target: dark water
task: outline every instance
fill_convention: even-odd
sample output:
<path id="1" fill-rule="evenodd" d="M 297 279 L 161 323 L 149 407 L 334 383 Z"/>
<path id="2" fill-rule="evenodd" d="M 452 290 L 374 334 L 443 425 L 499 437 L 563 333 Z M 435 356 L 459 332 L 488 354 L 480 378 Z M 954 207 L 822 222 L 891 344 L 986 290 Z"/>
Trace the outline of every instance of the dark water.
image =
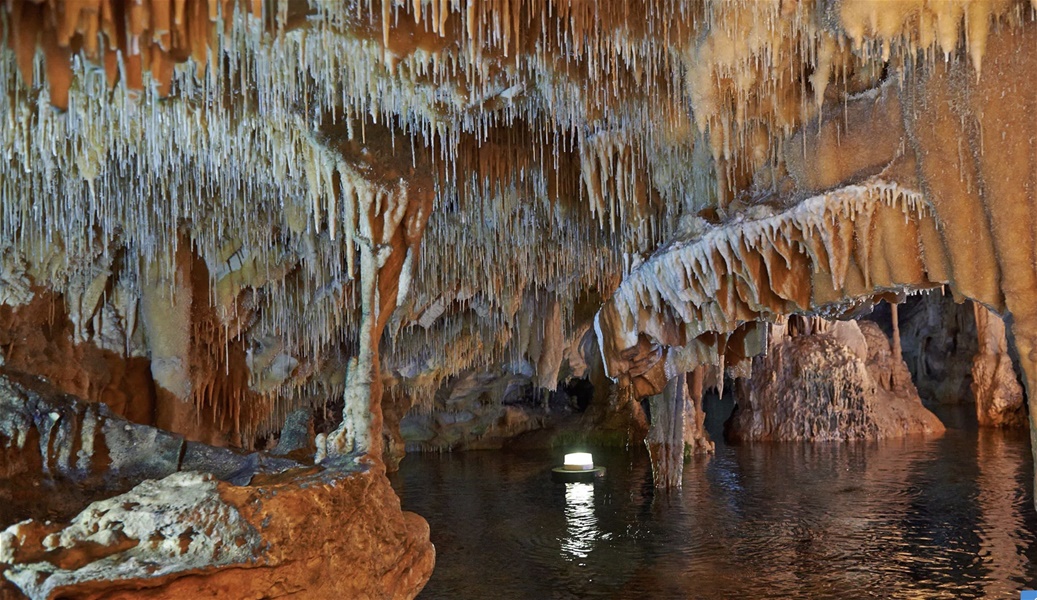
<path id="1" fill-rule="evenodd" d="M 561 461 L 560 453 L 473 452 L 443 455 L 409 455 L 393 481 L 405 507 L 429 520 L 438 564 L 421 598 L 752 598 L 829 597 L 1018 598 L 1020 588 L 1037 587 L 1037 517 L 1032 506 L 1031 462 L 1027 435 L 977 430 L 965 420 L 946 419 L 949 425 L 962 426 L 937 439 L 911 439 L 869 444 L 773 444 L 731 447 L 718 443 L 716 455 L 686 464 L 683 489 L 672 494 L 653 492 L 647 458 L 640 452 L 595 453 L 596 462 L 608 468 L 606 479 L 596 484 L 554 484 L 548 476 L 549 467 Z"/>

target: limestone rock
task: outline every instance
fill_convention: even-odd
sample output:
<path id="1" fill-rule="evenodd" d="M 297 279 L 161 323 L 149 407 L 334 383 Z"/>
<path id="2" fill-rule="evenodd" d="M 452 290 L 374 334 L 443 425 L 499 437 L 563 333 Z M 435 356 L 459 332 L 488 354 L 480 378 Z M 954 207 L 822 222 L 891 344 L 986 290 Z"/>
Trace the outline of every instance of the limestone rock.
<path id="1" fill-rule="evenodd" d="M 312 455 L 315 450 L 313 440 L 314 436 L 313 432 L 312 415 L 309 410 L 296 410 L 289 414 L 286 420 L 276 447 L 269 452 L 275 456 L 286 456 L 300 453 Z"/>
<path id="2" fill-rule="evenodd" d="M 528 376 L 489 371 L 467 373 L 444 386 L 434 401 L 432 410 L 414 409 L 399 422 L 403 441 L 413 450 L 441 450 L 499 448 L 518 435 L 544 427 L 551 415 L 544 410 L 541 399 L 549 393 L 537 388 L 533 378 Z"/>
<path id="3" fill-rule="evenodd" d="M 980 345 L 972 364 L 972 391 L 975 399 L 977 420 L 981 426 L 996 427 L 1023 427 L 1028 423 L 1024 406 L 1024 394 L 1015 372 L 1008 351 L 1005 325 L 999 316 L 979 305 L 974 305 L 976 327 Z"/>
<path id="4" fill-rule="evenodd" d="M 33 521 L 16 524 L 1 533 L 0 570 L 20 591 L 33 600 L 62 597 L 90 598 L 125 597 L 160 599 L 211 597 L 274 598 L 303 594 L 308 598 L 411 598 L 418 593 L 431 573 L 435 557 L 426 522 L 416 515 L 402 512 L 386 477 L 375 470 L 336 467 L 289 472 L 249 487 L 233 486 L 196 473 L 178 473 L 157 481 L 145 481 L 125 494 L 94 503 L 60 530 Z M 45 535 L 34 533 L 42 528 L 49 530 Z"/>
<path id="5" fill-rule="evenodd" d="M 5 2 L 0 50 L 0 151 L 6 162 L 0 186 L 0 339 L 7 365 L 49 377 L 64 391 L 112 403 L 115 412 L 195 440 L 246 448 L 294 410 L 341 398 L 343 422 L 315 440 L 320 459 L 364 451 L 380 462 L 384 430 L 396 461 L 407 429 L 383 423 L 382 380 L 399 377 L 423 391 L 398 405 L 430 409 L 413 430 L 431 437 L 478 423 L 498 437 L 537 424 L 531 413 L 471 394 L 445 411 L 430 401 L 470 372 L 508 371 L 552 390 L 558 383 L 569 338 L 592 314 L 606 374 L 617 380 L 605 409 L 637 425 L 636 402 L 702 366 L 741 369 L 767 348 L 767 324 L 793 313 L 848 318 L 881 300 L 939 286 L 1010 316 L 1028 389 L 1037 391 L 1037 274 L 1034 269 L 1034 146 L 1037 141 L 1033 0 L 764 2 L 751 0 L 649 0 L 633 15 L 628 2 L 419 1 L 263 2 L 141 0 L 132 2 Z M 877 394 L 898 394 L 908 386 L 897 345 L 887 352 L 869 331 L 839 330 L 828 340 L 798 340 L 815 355 L 774 357 L 815 372 L 831 364 L 858 394 L 831 394 L 860 409 L 870 377 Z M 58 299 L 58 318 L 21 326 L 12 314 L 45 296 Z M 50 453 L 44 443 L 39 466 L 67 468 L 81 457 L 68 446 Z M 19 431 L 88 437 L 35 415 Z M 1006 366 L 978 362 L 978 376 L 1006 381 Z M 62 425 L 95 423 L 56 411 Z"/>
<path id="6" fill-rule="evenodd" d="M 937 418 L 923 407 L 902 361 L 894 361 L 889 341 L 874 323 L 860 322 L 860 331 L 867 343 L 867 358 L 863 360 L 829 333 L 816 333 L 782 338 L 776 341 L 765 356 L 755 357 L 751 377 L 740 389 L 736 410 L 725 426 L 725 436 L 735 441 L 852 441 L 881 439 L 919 433 L 930 434 L 942 433 L 944 428 Z"/>
<path id="7" fill-rule="evenodd" d="M 0 562 L 10 564 L 3 575 L 33 600 L 66 596 L 99 585 L 117 589 L 132 580 L 165 580 L 199 569 L 216 569 L 253 562 L 260 549 L 261 539 L 256 530 L 219 496 L 217 483 L 212 477 L 184 471 L 159 480 L 146 480 L 125 494 L 93 503 L 64 527 L 45 536 L 38 546 L 27 542 L 39 538 L 27 530 L 46 526 L 30 521 L 12 526 L 0 534 L 5 543 Z"/>
<path id="8" fill-rule="evenodd" d="M 243 453 L 189 441 L 178 435 L 154 428 L 129 422 L 113 414 L 103 403 L 88 403 L 60 393 L 49 386 L 26 376 L 0 371 L 0 451 L 5 459 L 1 464 L 0 477 L 41 477 L 117 490 L 130 482 L 148 478 L 161 478 L 179 471 L 200 470 L 237 483 L 248 483 L 256 473 L 274 472 L 297 466 L 298 462 L 290 459 Z"/>
<path id="9" fill-rule="evenodd" d="M 430 575 L 435 556 L 425 521 L 403 511 L 381 469 L 358 464 L 355 456 L 330 462 L 324 467 L 306 467 L 293 460 L 258 453 L 244 454 L 185 440 L 180 436 L 120 419 L 103 405 L 71 399 L 30 378 L 5 372 L 0 378 L 0 522 L 6 526 L 20 514 L 61 515 L 83 494 L 101 497 L 65 524 L 31 520 L 13 524 L 0 534 L 0 569 L 7 581 L 0 584 L 0 598 L 13 594 L 12 585 L 31 598 L 79 597 L 192 598 L 210 595 L 229 597 L 276 597 L 302 592 L 313 598 L 413 597 Z M 286 429 L 284 450 L 294 457 L 309 438 L 307 421 L 297 415 Z M 36 504 L 30 512 L 24 503 Z"/>

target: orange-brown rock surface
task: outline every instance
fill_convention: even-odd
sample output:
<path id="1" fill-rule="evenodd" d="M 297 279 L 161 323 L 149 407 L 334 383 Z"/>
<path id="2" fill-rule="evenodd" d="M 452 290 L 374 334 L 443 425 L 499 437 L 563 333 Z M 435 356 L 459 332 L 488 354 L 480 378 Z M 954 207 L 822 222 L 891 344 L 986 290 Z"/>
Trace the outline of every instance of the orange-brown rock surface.
<path id="1" fill-rule="evenodd" d="M 57 598 L 114 598 L 283 597 L 303 594 L 309 598 L 408 598 L 416 596 L 432 572 L 435 554 L 424 519 L 402 511 L 386 477 L 377 471 L 364 468 L 290 470 L 244 488 L 216 481 L 209 476 L 188 472 L 143 482 L 125 494 L 91 504 L 66 526 L 30 521 L 15 524 L 0 533 L 3 544 L 0 563 L 5 579 L 33 600 Z"/>
<path id="2" fill-rule="evenodd" d="M 24 376 L 4 373 L 0 380 L 0 497 L 5 502 L 0 514 L 7 528 L 0 532 L 0 570 L 7 581 L 0 587 L 1 597 L 60 598 L 140 597 L 179 598 L 213 595 L 228 597 L 277 597 L 301 593 L 313 598 L 414 597 L 427 580 L 435 562 L 427 524 L 419 516 L 402 512 L 382 468 L 346 456 L 316 467 L 278 456 L 240 453 L 204 445 L 148 426 L 132 424 L 112 414 L 103 404 L 78 402 Z M 64 523 L 72 505 L 85 497 L 101 497 Z M 37 517 L 20 521 L 27 512 Z"/>
<path id="3" fill-rule="evenodd" d="M 1008 350 L 1005 326 L 1000 317 L 979 305 L 974 305 L 976 327 L 979 340 L 978 350 L 972 362 L 972 392 L 975 399 L 977 420 L 981 426 L 1002 427 L 1020 427 L 1026 424 L 1023 389 L 1018 380 Z"/>
<path id="4" fill-rule="evenodd" d="M 0 304 L 0 346 L 3 350 L 3 367 L 40 376 L 65 393 L 94 402 L 103 402 L 115 412 L 136 423 L 153 424 L 155 399 L 154 384 L 151 378 L 149 362 L 146 357 L 105 349 L 89 343 L 75 343 L 72 324 L 68 319 L 63 299 L 50 291 L 38 290 L 28 304 L 16 307 Z"/>

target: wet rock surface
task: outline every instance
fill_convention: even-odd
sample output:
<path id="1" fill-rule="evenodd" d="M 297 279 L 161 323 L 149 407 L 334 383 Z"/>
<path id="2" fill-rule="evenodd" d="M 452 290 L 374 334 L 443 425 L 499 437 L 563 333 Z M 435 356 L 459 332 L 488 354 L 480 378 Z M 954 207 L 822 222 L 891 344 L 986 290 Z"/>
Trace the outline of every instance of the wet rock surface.
<path id="1" fill-rule="evenodd" d="M 751 377 L 738 387 L 737 407 L 725 426 L 725 437 L 733 441 L 846 441 L 873 440 L 915 434 L 939 434 L 945 430 L 937 417 L 923 407 L 902 360 L 894 357 L 889 340 L 874 323 L 860 322 L 859 333 L 867 345 L 864 358 L 829 332 L 787 336 L 779 327 L 767 355 L 754 358 Z"/>
<path id="2" fill-rule="evenodd" d="M 979 347 L 972 363 L 972 380 L 971 391 L 976 403 L 976 415 L 980 426 L 997 427 L 1025 427 L 1027 423 L 1024 392 L 1015 372 L 1009 351 L 1005 325 L 1000 316 L 979 305 L 974 305 Z"/>

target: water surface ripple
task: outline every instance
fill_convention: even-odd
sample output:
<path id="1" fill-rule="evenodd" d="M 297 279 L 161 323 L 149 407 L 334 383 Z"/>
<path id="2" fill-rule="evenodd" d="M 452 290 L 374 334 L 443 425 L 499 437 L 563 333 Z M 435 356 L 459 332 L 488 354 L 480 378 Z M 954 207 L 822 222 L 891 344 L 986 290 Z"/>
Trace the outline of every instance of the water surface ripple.
<path id="1" fill-rule="evenodd" d="M 716 455 L 691 461 L 685 468 L 683 490 L 656 494 L 651 485 L 649 464 L 642 452 L 597 453 L 595 461 L 609 469 L 606 478 L 597 484 L 552 484 L 547 470 L 562 457 L 552 452 L 476 452 L 441 455 L 409 455 L 392 479 L 405 507 L 428 519 L 437 551 L 437 567 L 421 598 L 675 598 L 900 597 L 923 598 L 1018 597 L 1018 590 L 1037 586 L 1037 518 L 1032 507 L 1031 464 L 1028 435 L 965 428 L 934 439 L 917 438 L 866 444 L 768 444 L 733 447 L 718 444 Z"/>

